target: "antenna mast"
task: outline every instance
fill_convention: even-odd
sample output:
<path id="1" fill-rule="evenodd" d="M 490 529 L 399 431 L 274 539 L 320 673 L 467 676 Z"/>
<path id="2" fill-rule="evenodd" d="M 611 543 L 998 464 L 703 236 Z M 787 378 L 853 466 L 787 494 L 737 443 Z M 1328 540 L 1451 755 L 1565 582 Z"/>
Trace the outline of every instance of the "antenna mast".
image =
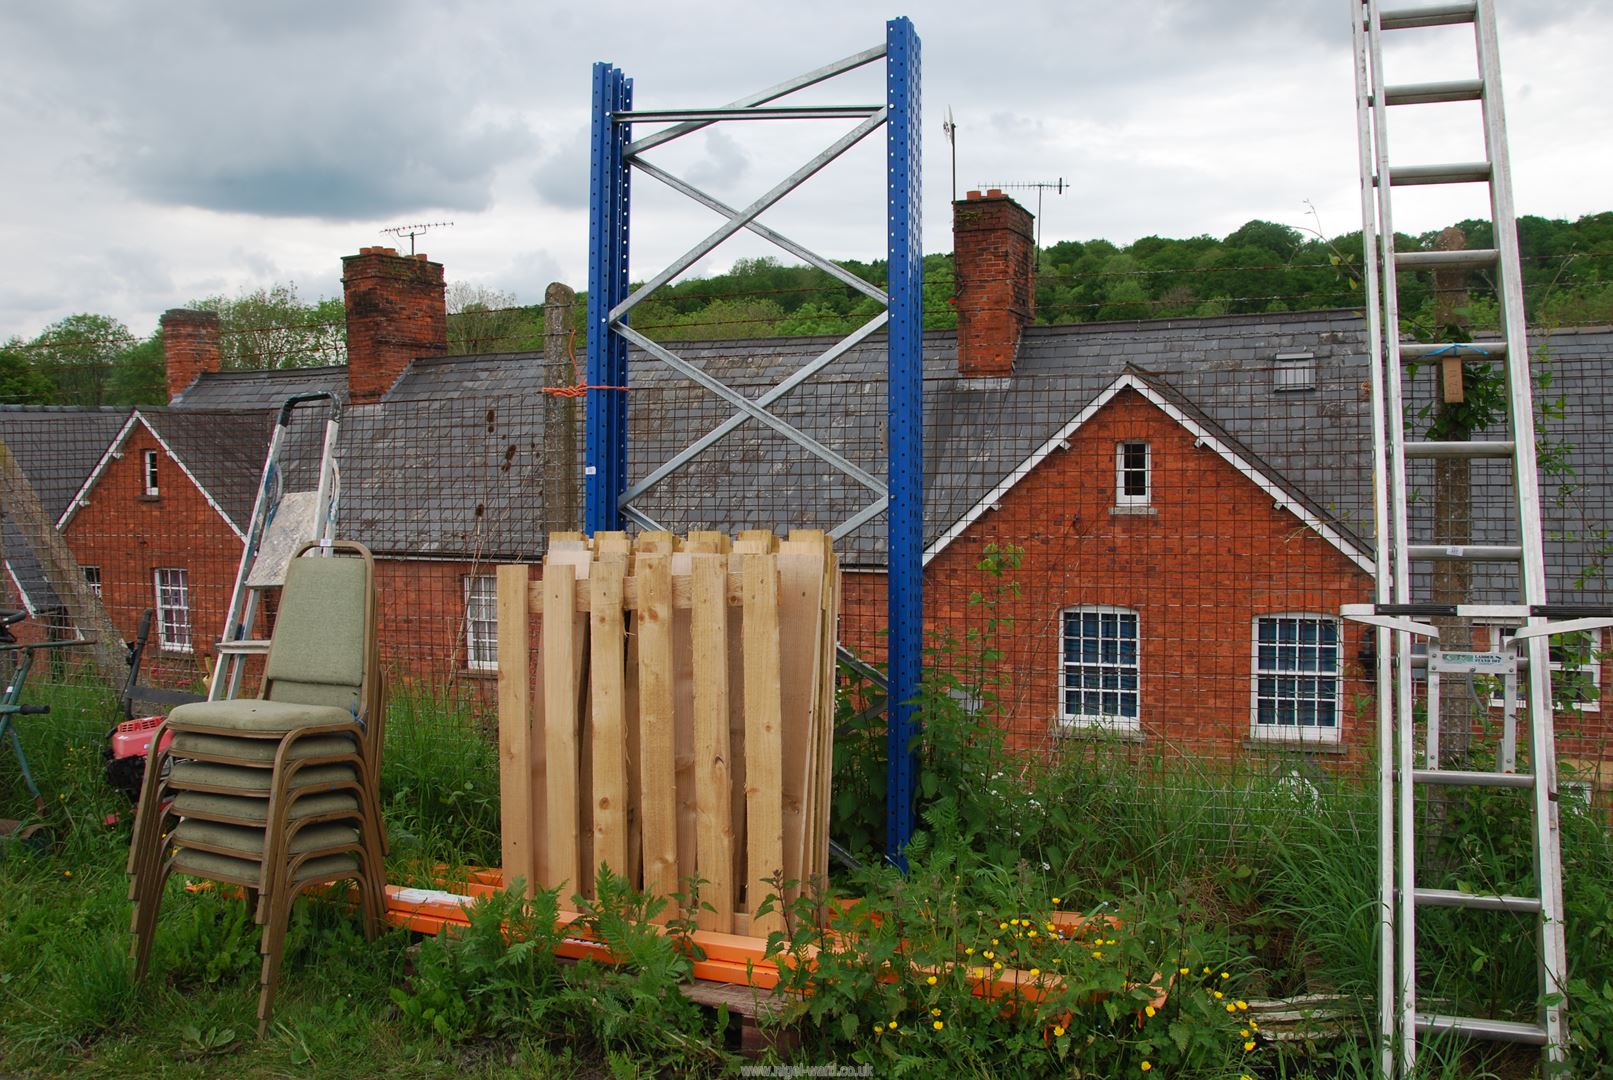
<path id="1" fill-rule="evenodd" d="M 430 229 L 454 226 L 452 222 L 435 222 L 403 225 L 381 229 L 382 233 L 394 235 L 400 238 L 407 236 L 410 243 L 410 256 L 415 255 L 415 243 L 416 237 L 425 235 Z"/>
<path id="2" fill-rule="evenodd" d="M 1071 186 L 1061 177 L 1053 181 L 1019 182 L 999 182 L 983 183 L 979 185 L 980 190 L 996 189 L 1001 190 L 1037 190 L 1036 226 L 1036 241 L 1037 251 L 1041 250 L 1042 207 L 1043 193 L 1049 191 L 1061 195 Z"/>
<path id="3" fill-rule="evenodd" d="M 945 120 L 943 124 L 943 131 L 949 143 L 951 155 L 952 202 L 957 202 L 956 163 L 956 138 L 957 126 L 954 120 L 950 106 L 948 106 Z"/>

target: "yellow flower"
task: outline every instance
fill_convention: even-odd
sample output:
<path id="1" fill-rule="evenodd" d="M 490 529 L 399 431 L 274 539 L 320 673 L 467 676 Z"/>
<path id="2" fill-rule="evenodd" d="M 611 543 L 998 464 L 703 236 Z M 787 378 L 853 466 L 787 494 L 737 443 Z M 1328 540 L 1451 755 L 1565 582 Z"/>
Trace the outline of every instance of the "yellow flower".
<path id="1" fill-rule="evenodd" d="M 994 959 L 995 955 L 992 950 L 987 950 L 983 953 L 984 959 Z"/>
<path id="2" fill-rule="evenodd" d="M 999 962 L 993 962 L 993 971 L 999 971 L 1003 969 L 1003 965 Z"/>
<path id="3" fill-rule="evenodd" d="M 1040 968 L 1032 968 L 1030 969 L 1029 973 L 1031 977 L 1039 977 L 1041 974 Z"/>
<path id="4" fill-rule="evenodd" d="M 1116 939 L 1108 939 L 1106 944 L 1111 946 L 1116 944 Z"/>
<path id="5" fill-rule="evenodd" d="M 1189 968 L 1185 967 L 1181 967 L 1179 970 L 1179 974 L 1186 975 L 1190 974 Z"/>
<path id="6" fill-rule="evenodd" d="M 1258 1024 L 1251 1020 L 1249 1023 L 1250 1030 L 1257 1031 L 1259 1030 Z"/>
<path id="7" fill-rule="evenodd" d="M 974 947 L 966 947 L 965 951 L 966 955 L 973 955 L 975 951 Z"/>
<path id="8" fill-rule="evenodd" d="M 934 1017 L 938 1017 L 941 1015 L 941 1011 L 938 1007 L 930 1009 L 930 1014 Z"/>
<path id="9" fill-rule="evenodd" d="M 1225 1011 L 1230 1014 L 1235 1013 L 1236 1009 L 1235 1005 L 1229 1002 L 1225 1007 Z"/>
<path id="10" fill-rule="evenodd" d="M 1103 955 L 1101 950 L 1096 950 L 1091 953 L 1092 958 L 1101 960 Z"/>
<path id="11" fill-rule="evenodd" d="M 938 1019 L 932 1022 L 932 1026 L 934 1030 L 939 1031 L 944 1028 L 944 1022 Z"/>
<path id="12" fill-rule="evenodd" d="M 1008 928 L 1008 924 L 1005 922 L 999 922 L 999 930 L 1005 930 Z"/>
<path id="13" fill-rule="evenodd" d="M 1034 929 L 1028 930 L 1028 937 L 1033 938 L 1038 937 L 1038 931 Z"/>
<path id="14" fill-rule="evenodd" d="M 1240 1037 L 1247 1039 L 1250 1034 L 1249 1028 L 1245 1028 L 1240 1030 Z"/>
<path id="15" fill-rule="evenodd" d="M 1226 980 L 1230 978 L 1230 974 L 1224 971 L 1220 973 L 1220 979 Z"/>
<path id="16" fill-rule="evenodd" d="M 1157 1009 L 1152 1005 L 1145 1006 L 1145 1013 L 1147 1017 L 1152 1018 L 1157 1015 Z"/>
<path id="17" fill-rule="evenodd" d="M 1140 1071 L 1147 1072 L 1151 1070 L 1152 1068 L 1151 1062 L 1145 1059 L 1140 1063 Z"/>
<path id="18" fill-rule="evenodd" d="M 882 1033 L 884 1029 L 883 1025 L 876 1023 L 873 1025 L 873 1029 L 876 1034 Z"/>
<path id="19" fill-rule="evenodd" d="M 991 941 L 992 946 L 996 946 L 1000 944 L 1000 940 L 994 937 Z"/>
<path id="20" fill-rule="evenodd" d="M 1239 1000 L 1235 1002 L 1237 1010 L 1242 1011 L 1247 1011 L 1249 1007 L 1247 1001 Z"/>
<path id="21" fill-rule="evenodd" d="M 1020 924 L 1020 920 L 1017 918 L 1012 919 L 1008 921 L 1011 926 L 1017 926 Z"/>
<path id="22" fill-rule="evenodd" d="M 1055 1037 L 1063 1037 L 1066 1033 L 1066 1029 L 1060 1025 L 1055 1025 L 1054 1032 Z"/>
<path id="23" fill-rule="evenodd" d="M 73 874 L 71 870 L 64 870 L 63 873 L 64 878 L 72 878 Z"/>
<path id="24" fill-rule="evenodd" d="M 1051 933 L 1056 932 L 1056 926 L 1053 922 L 1049 922 L 1045 924 L 1047 931 Z"/>
<path id="25" fill-rule="evenodd" d="M 1246 1052 L 1254 1050 L 1256 1045 L 1252 1039 L 1243 1043 L 1243 1048 Z"/>
<path id="26" fill-rule="evenodd" d="M 1224 994 L 1219 991 L 1214 991 L 1213 996 L 1216 1000 L 1220 1000 L 1224 998 Z"/>
<path id="27" fill-rule="evenodd" d="M 1056 896 L 1052 898 L 1051 903 L 1055 906 L 1061 905 L 1061 898 Z"/>
<path id="28" fill-rule="evenodd" d="M 1202 968 L 1202 974 L 1207 975 L 1211 974 L 1211 968 L 1207 966 Z"/>
<path id="29" fill-rule="evenodd" d="M 1060 965 L 1062 962 L 1061 958 L 1055 957 L 1052 961 L 1054 965 Z"/>
<path id="30" fill-rule="evenodd" d="M 937 984 L 937 977 L 934 975 L 929 975 L 926 980 L 927 984 L 933 986 Z"/>
<path id="31" fill-rule="evenodd" d="M 893 1020 L 888 1023 L 887 1027 L 893 1030 L 898 1027 L 898 1021 Z"/>

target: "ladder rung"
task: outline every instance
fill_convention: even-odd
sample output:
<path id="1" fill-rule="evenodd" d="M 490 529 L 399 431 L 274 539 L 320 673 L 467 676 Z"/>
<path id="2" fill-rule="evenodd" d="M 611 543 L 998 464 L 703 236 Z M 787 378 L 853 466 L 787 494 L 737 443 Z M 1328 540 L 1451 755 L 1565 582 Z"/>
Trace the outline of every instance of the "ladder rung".
<path id="1" fill-rule="evenodd" d="M 1417 888 L 1412 891 L 1416 904 L 1432 907 L 1444 907 L 1532 914 L 1540 912 L 1541 904 L 1539 898 L 1493 894 L 1476 894 L 1453 890 Z"/>
<path id="2" fill-rule="evenodd" d="M 1522 559 L 1522 548 L 1517 545 L 1470 545 L 1412 544 L 1406 547 L 1408 558 L 1416 560 L 1491 562 L 1516 562 Z"/>
<path id="3" fill-rule="evenodd" d="M 1387 86 L 1384 90 L 1385 103 L 1389 106 L 1456 102 L 1481 99 L 1484 85 L 1480 79 Z"/>
<path id="4" fill-rule="evenodd" d="M 1495 265 L 1498 251 L 1486 248 L 1449 251 L 1404 252 L 1395 254 L 1395 262 L 1397 270 L 1479 269 Z"/>
<path id="5" fill-rule="evenodd" d="M 1482 1018 L 1427 1014 L 1418 1014 L 1415 1020 L 1415 1027 L 1420 1032 L 1447 1032 L 1496 1040 L 1544 1046 L 1549 1041 L 1547 1031 L 1538 1024 L 1523 1023 Z"/>
<path id="6" fill-rule="evenodd" d="M 1380 28 L 1386 30 L 1392 30 L 1460 24 L 1474 22 L 1476 7 L 1475 0 L 1461 0 L 1461 2 L 1447 3 L 1384 13 L 1380 14 Z"/>
<path id="7" fill-rule="evenodd" d="M 1491 177 L 1490 162 L 1480 162 L 1418 165 L 1391 167 L 1390 172 L 1391 184 L 1395 186 L 1415 186 L 1460 183 L 1487 182 Z"/>
<path id="8" fill-rule="evenodd" d="M 1442 358 L 1447 355 L 1467 361 L 1499 361 L 1507 355 L 1507 343 L 1502 340 L 1457 343 L 1421 342 L 1400 342 L 1399 349 L 1403 361 L 1420 361 L 1436 356 Z"/>
<path id="9" fill-rule="evenodd" d="M 1515 442 L 1508 440 L 1487 440 L 1483 441 L 1430 441 L 1408 442 L 1404 444 L 1406 458 L 1510 458 L 1515 450 Z"/>
<path id="10" fill-rule="evenodd" d="M 1533 788 L 1535 780 L 1533 774 L 1451 770 L 1413 769 L 1412 774 L 1413 783 L 1447 786 L 1510 788 Z"/>
<path id="11" fill-rule="evenodd" d="M 260 655 L 268 653 L 270 641 L 266 639 L 240 639 L 232 641 L 222 641 L 217 644 L 216 651 L 225 654 Z"/>

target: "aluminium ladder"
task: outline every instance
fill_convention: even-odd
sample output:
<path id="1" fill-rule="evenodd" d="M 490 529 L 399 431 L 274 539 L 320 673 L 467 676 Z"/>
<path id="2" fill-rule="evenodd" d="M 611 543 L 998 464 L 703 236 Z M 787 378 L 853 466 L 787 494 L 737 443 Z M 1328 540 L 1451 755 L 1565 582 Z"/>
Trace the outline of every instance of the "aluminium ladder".
<path id="1" fill-rule="evenodd" d="M 1383 12 L 1378 0 L 1350 0 L 1354 30 L 1367 327 L 1371 352 L 1376 530 L 1375 603 L 1344 606 L 1343 615 L 1376 626 L 1380 778 L 1380 1066 L 1385 1077 L 1413 1075 L 1420 1033 L 1445 1033 L 1539 1045 L 1551 1064 L 1565 1061 L 1567 1040 L 1562 985 L 1565 969 L 1550 637 L 1610 625 L 1609 609 L 1547 603 L 1530 368 L 1501 88 L 1494 0 L 1469 0 Z M 1539 994 L 1535 1022 L 1439 1014 L 1417 1008 L 1417 909 L 1436 906 L 1530 915 L 1536 925 Z M 1416 788 L 1435 785 L 1523 790 L 1531 802 L 1536 890 L 1530 897 L 1417 887 L 1414 817 Z M 1438 543 L 1408 535 L 1407 460 L 1441 458 L 1510 469 L 1508 543 Z M 1507 393 L 1506 438 L 1436 442 L 1407 439 L 1401 366 L 1435 358 L 1501 364 Z M 1396 273 L 1435 270 L 1486 270 L 1496 285 L 1502 327 L 1492 339 L 1454 344 L 1401 341 Z M 1459 251 L 1395 252 L 1391 205 L 1396 186 L 1479 183 L 1488 187 L 1495 248 Z M 1495 770 L 1442 769 L 1439 755 L 1438 690 L 1440 673 L 1491 673 L 1505 679 L 1505 732 Z M 1391 107 L 1480 103 L 1487 160 L 1454 164 L 1391 165 L 1387 129 Z M 1457 81 L 1389 84 L 1383 74 L 1384 35 L 1452 24 L 1473 26 L 1479 77 Z M 1449 560 L 1498 566 L 1516 585 L 1516 603 L 1434 603 L 1426 591 L 1430 563 Z M 1489 653 L 1441 653 L 1430 618 L 1481 619 L 1518 625 L 1511 642 Z M 1426 745 L 1419 765 L 1414 736 L 1413 638 L 1427 639 Z M 1513 693 L 1522 681 L 1526 730 L 1526 770 L 1520 772 Z"/>
<path id="2" fill-rule="evenodd" d="M 297 546 L 306 541 L 317 541 L 327 555 L 334 531 L 341 484 L 336 452 L 341 419 L 341 403 L 329 392 L 311 392 L 290 396 L 278 410 L 243 547 L 222 636 L 217 645 L 218 665 L 209 684 L 208 701 L 236 698 L 250 657 L 267 655 L 269 640 L 248 637 L 269 590 L 279 588 L 284 582 L 287 565 Z M 297 406 L 319 401 L 328 402 L 315 491 L 284 491 L 286 470 L 282 462 L 292 415 Z"/>

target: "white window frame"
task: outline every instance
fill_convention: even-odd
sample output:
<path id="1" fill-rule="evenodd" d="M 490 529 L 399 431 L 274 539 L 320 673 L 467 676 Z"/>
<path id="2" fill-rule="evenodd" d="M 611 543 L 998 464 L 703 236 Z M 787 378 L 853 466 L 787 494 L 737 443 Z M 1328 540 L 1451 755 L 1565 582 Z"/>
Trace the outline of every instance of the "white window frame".
<path id="1" fill-rule="evenodd" d="M 465 652 L 467 669 L 474 671 L 498 671 L 496 576 L 484 574 L 470 574 L 463 578 L 465 605 Z"/>
<path id="2" fill-rule="evenodd" d="M 156 599 L 156 618 L 160 649 L 167 652 L 194 653 L 187 569 L 183 568 L 166 567 L 154 569 L 154 588 Z"/>
<path id="3" fill-rule="evenodd" d="M 1115 482 L 1115 506 L 1120 507 L 1138 507 L 1150 505 L 1152 488 L 1152 459 L 1151 446 L 1146 440 L 1124 440 L 1116 443 Z M 1126 478 L 1128 471 L 1126 461 L 1127 447 L 1141 447 L 1143 452 L 1143 464 L 1142 468 L 1143 490 L 1141 494 L 1128 494 L 1126 490 Z"/>
<path id="4" fill-rule="evenodd" d="M 87 586 L 98 599 L 103 598 L 101 567 L 97 565 L 80 565 Z"/>
<path id="5" fill-rule="evenodd" d="M 1602 694 L 1602 668 L 1605 658 L 1606 641 L 1605 630 L 1599 628 L 1580 632 L 1589 638 L 1592 658 L 1584 670 L 1589 674 L 1592 687 L 1596 689 L 1596 699 L 1591 701 L 1573 702 L 1558 712 L 1570 711 L 1577 713 L 1599 713 Z M 1492 628 L 1496 634 L 1498 646 L 1503 652 L 1512 648 L 1516 626 L 1497 626 Z M 1520 706 L 1527 700 L 1527 689 L 1524 683 L 1525 676 L 1520 672 L 1518 693 Z M 1548 665 L 1554 675 L 1567 669 L 1565 663 L 1554 658 Z M 1497 709 L 1504 708 L 1502 697 L 1498 694 L 1491 697 L 1490 706 Z"/>
<path id="6" fill-rule="evenodd" d="M 1077 605 L 1063 608 L 1059 614 L 1058 634 L 1059 650 L 1059 722 L 1068 727 L 1100 729 L 1127 733 L 1140 731 L 1141 709 L 1141 649 L 1140 614 L 1134 609 L 1110 605 Z M 1098 642 L 1100 656 L 1096 662 L 1077 661 L 1073 664 L 1068 658 L 1070 619 L 1087 615 L 1100 615 Z M 1119 633 L 1120 619 L 1131 618 L 1132 660 L 1127 664 L 1118 645 L 1113 662 L 1106 662 L 1102 655 L 1104 637 L 1101 616 L 1117 615 L 1115 642 L 1124 642 L 1124 637 Z M 1082 691 L 1099 694 L 1099 712 L 1070 711 L 1069 694 Z M 1094 668 L 1099 681 L 1098 687 L 1071 686 L 1072 669 Z M 1116 707 L 1123 709 L 1126 695 L 1134 700 L 1133 715 L 1103 712 L 1102 698 L 1110 694 L 1116 695 Z M 1112 673 L 1118 685 L 1111 687 L 1104 686 L 1105 675 Z M 1128 689 L 1124 684 L 1129 672 L 1131 685 Z"/>
<path id="7" fill-rule="evenodd" d="M 1267 613 L 1255 616 L 1251 622 L 1250 732 L 1254 740 L 1323 743 L 1340 742 L 1343 724 L 1344 640 L 1343 626 L 1338 618 L 1323 613 L 1299 611 Z M 1263 622 L 1285 620 L 1330 625 L 1334 631 L 1332 671 L 1327 673 L 1319 665 L 1314 672 L 1308 672 L 1301 668 L 1285 669 L 1281 664 L 1268 668 L 1261 663 L 1261 627 Z M 1260 722 L 1262 678 L 1331 679 L 1333 683 L 1332 708 L 1333 725 L 1295 723 L 1288 725 Z M 1292 696 L 1274 692 L 1271 698 L 1279 702 L 1290 700 L 1297 705 L 1306 700 L 1318 706 L 1327 700 L 1319 691 L 1308 698 L 1300 697 L 1297 686 Z M 1307 644 L 1296 640 L 1291 646 L 1296 650 L 1307 648 Z M 1296 651 L 1296 663 L 1303 654 Z M 1275 643 L 1280 650 L 1285 643 Z M 1323 648 L 1319 642 L 1313 647 Z"/>
<path id="8" fill-rule="evenodd" d="M 143 494 L 147 497 L 158 497 L 160 493 L 157 464 L 158 460 L 158 451 L 149 449 L 142 452 L 142 470 Z"/>

